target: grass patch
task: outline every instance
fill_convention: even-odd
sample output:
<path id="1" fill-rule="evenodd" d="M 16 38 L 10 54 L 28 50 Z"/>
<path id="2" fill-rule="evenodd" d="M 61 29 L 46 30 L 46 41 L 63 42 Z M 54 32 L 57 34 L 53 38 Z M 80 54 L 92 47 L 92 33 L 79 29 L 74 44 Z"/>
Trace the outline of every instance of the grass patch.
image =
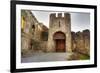
<path id="1" fill-rule="evenodd" d="M 85 60 L 90 59 L 90 57 L 86 55 L 80 54 L 79 59 L 81 60 Z"/>
<path id="2" fill-rule="evenodd" d="M 75 52 L 69 57 L 68 61 L 69 60 L 86 60 L 90 59 L 90 56 L 83 54 Z"/>

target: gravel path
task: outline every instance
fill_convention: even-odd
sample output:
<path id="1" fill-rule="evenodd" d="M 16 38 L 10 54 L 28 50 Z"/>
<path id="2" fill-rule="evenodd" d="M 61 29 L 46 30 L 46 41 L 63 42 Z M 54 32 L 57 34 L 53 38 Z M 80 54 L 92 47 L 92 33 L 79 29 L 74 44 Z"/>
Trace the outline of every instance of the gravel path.
<path id="1" fill-rule="evenodd" d="M 23 63 L 36 62 L 41 62 L 54 61 L 66 61 L 70 54 L 71 53 L 34 53 L 33 55 L 29 57 L 21 58 L 21 62 Z"/>

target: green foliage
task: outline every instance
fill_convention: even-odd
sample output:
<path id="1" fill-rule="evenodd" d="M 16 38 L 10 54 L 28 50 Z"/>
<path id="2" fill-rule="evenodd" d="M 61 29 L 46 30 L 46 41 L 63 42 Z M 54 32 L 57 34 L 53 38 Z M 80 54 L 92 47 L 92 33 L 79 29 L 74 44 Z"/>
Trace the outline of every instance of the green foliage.
<path id="1" fill-rule="evenodd" d="M 25 16 L 24 17 L 28 14 L 24 11 L 26 10 L 21 10 L 21 16 Z"/>
<path id="2" fill-rule="evenodd" d="M 80 60 L 85 60 L 90 59 L 90 57 L 86 55 L 80 55 L 80 59 L 79 57 Z"/>
<path id="3" fill-rule="evenodd" d="M 83 54 L 75 52 L 70 56 L 71 57 L 67 60 L 86 60 L 90 59 L 90 56 Z"/>

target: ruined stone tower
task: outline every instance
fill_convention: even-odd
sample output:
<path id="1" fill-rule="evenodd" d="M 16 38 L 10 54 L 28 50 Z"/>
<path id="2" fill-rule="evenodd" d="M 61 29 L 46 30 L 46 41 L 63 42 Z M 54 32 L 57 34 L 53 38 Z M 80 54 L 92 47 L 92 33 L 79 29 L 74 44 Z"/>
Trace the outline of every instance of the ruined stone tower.
<path id="1" fill-rule="evenodd" d="M 47 51 L 50 52 L 71 52 L 71 25 L 70 14 L 68 13 L 64 13 L 64 16 L 62 16 L 62 13 L 58 13 L 58 15 L 57 17 L 55 13 L 51 13 L 53 14 L 50 14 L 49 23 L 49 30 L 48 34 L 49 32 L 48 38 Z"/>

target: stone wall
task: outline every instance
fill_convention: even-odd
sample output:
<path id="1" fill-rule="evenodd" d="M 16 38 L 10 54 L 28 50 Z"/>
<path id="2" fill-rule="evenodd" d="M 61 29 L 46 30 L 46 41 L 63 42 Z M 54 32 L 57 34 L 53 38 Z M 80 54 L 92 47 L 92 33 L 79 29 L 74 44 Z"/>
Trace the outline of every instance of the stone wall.
<path id="1" fill-rule="evenodd" d="M 77 33 L 73 32 L 72 33 L 72 49 L 73 51 L 77 51 L 77 52 L 89 55 L 90 53 L 90 31 L 88 30 L 84 30 L 81 32 L 75 32 Z"/>
<path id="2" fill-rule="evenodd" d="M 35 18 L 34 14 L 31 14 L 33 13 L 29 10 L 21 10 L 21 23 L 22 21 L 21 26 L 21 48 L 22 52 L 21 50 L 22 54 L 26 55 L 25 54 L 32 52 L 37 52 L 42 50 L 45 51 L 43 50 L 47 47 L 43 44 L 47 41 L 43 41 L 41 36 L 43 32 L 46 32 L 44 31 L 48 32 L 48 28 L 47 28 L 40 22 Z M 42 49 L 43 47 L 44 49 Z"/>

